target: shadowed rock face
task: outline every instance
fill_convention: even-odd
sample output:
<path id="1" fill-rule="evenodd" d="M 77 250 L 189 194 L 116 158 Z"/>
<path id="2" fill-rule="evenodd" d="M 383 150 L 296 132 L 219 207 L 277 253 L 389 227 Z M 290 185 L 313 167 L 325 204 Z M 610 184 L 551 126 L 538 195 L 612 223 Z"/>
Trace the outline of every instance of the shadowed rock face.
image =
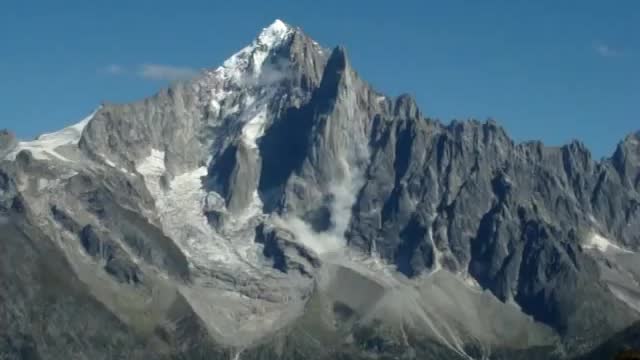
<path id="1" fill-rule="evenodd" d="M 640 355 L 640 323 L 636 323 L 631 326 L 617 333 L 609 339 L 598 346 L 587 354 L 576 358 L 582 360 L 611 359 L 616 360 L 630 360 L 637 359 Z"/>
<path id="2" fill-rule="evenodd" d="M 0 231 L 3 306 L 0 320 L 11 325 L 0 331 L 0 358 L 40 358 L 97 357 L 245 359 L 307 358 L 311 359 L 418 358 L 560 359 L 588 353 L 604 339 L 629 326 L 640 317 L 640 136 L 634 133 L 623 140 L 611 158 L 596 162 L 581 142 L 550 148 L 539 142 L 514 143 L 496 122 L 456 121 L 446 125 L 424 116 L 411 96 L 388 97 L 379 93 L 358 76 L 342 47 L 327 51 L 299 30 L 277 21 L 217 70 L 206 70 L 196 79 L 176 84 L 143 101 L 125 105 L 104 104 L 81 126 L 19 144 L 9 132 L 0 132 Z M 95 318 L 85 323 L 80 317 L 95 313 Z M 89 340 L 69 343 L 88 333 Z M 70 281 L 46 282 L 49 276 Z"/>
<path id="3" fill-rule="evenodd" d="M 7 130 L 2 129 L 4 130 L 0 130 L 0 158 L 4 157 L 4 155 L 8 153 L 15 147 L 16 143 L 17 142 L 15 137 L 14 134 Z"/>

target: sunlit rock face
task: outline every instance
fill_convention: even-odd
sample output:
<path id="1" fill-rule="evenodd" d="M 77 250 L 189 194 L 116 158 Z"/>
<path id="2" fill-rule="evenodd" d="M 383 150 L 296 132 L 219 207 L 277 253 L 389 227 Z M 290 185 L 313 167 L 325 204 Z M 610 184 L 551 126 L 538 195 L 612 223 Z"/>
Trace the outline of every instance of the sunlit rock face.
<path id="1" fill-rule="evenodd" d="M 345 48 L 325 49 L 298 28 L 276 21 L 218 68 L 203 70 L 197 78 L 172 85 L 150 98 L 130 104 L 103 104 L 79 123 L 31 141 L 18 141 L 7 131 L 0 132 L 0 325 L 0 357 L 65 358 L 349 359 L 382 358 L 479 359 L 561 359 L 589 353 L 597 344 L 632 325 L 640 316 L 640 141 L 637 133 L 624 138 L 611 158 L 596 162 L 581 142 L 550 148 L 539 142 L 515 143 L 497 123 L 471 120 L 444 124 L 426 117 L 408 94 L 392 98 L 375 90 L 353 70 Z"/>

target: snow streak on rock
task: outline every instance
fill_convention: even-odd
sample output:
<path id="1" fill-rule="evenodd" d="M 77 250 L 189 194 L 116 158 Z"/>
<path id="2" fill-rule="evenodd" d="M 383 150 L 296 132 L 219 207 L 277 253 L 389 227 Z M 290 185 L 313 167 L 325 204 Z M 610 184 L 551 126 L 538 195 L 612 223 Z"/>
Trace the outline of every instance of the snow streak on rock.
<path id="1" fill-rule="evenodd" d="M 597 233 L 593 232 L 587 239 L 587 240 L 583 245 L 584 248 L 597 250 L 601 252 L 627 253 L 631 253 L 631 251 L 625 249 L 616 244 L 610 240 L 601 235 Z"/>
<path id="2" fill-rule="evenodd" d="M 209 266 L 211 262 L 227 264 L 238 262 L 237 255 L 229 246 L 227 242 L 220 238 L 211 228 L 203 212 L 202 205 L 207 195 L 202 186 L 201 178 L 207 174 L 207 167 L 201 167 L 173 178 L 165 189 L 161 184 L 162 178 L 165 174 L 164 152 L 152 148 L 151 155 L 136 165 L 136 169 L 143 177 L 146 185 L 154 199 L 158 215 L 163 231 L 175 241 L 181 249 L 196 265 Z"/>

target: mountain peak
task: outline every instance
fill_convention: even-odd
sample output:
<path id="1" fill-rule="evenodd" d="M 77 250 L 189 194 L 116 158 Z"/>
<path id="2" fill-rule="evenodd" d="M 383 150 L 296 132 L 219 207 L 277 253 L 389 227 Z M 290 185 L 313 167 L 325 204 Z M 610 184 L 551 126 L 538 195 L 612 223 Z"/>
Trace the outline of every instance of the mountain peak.
<path id="1" fill-rule="evenodd" d="M 286 39 L 291 32 L 292 28 L 290 26 L 279 19 L 276 19 L 272 24 L 262 30 L 257 39 L 256 43 L 260 45 L 265 45 L 269 48 L 280 43 L 285 39 Z"/>
<path id="2" fill-rule="evenodd" d="M 640 149 L 640 131 L 636 131 L 631 133 L 624 137 L 624 139 L 618 143 L 616 152 L 624 151 L 625 152 L 632 152 L 632 153 L 636 152 L 636 149 Z"/>
<path id="3" fill-rule="evenodd" d="M 262 30 L 258 36 L 250 45 L 245 47 L 225 61 L 223 65 L 216 70 L 228 78 L 236 78 L 241 77 L 244 71 L 248 71 L 256 76 L 260 74 L 262 65 L 271 50 L 283 44 L 293 33 L 292 28 L 281 20 L 276 19 L 272 24 Z"/>

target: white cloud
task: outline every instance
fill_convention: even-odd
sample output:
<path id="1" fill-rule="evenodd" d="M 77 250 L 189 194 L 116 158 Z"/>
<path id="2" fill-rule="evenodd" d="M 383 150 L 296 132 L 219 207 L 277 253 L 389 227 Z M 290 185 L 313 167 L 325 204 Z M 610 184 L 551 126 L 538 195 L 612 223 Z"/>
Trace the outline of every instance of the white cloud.
<path id="1" fill-rule="evenodd" d="M 198 74 L 194 68 L 157 64 L 142 64 L 136 74 L 144 79 L 155 80 L 160 80 L 171 81 L 191 78 Z"/>
<path id="2" fill-rule="evenodd" d="M 595 50 L 597 54 L 603 57 L 618 57 L 623 55 L 623 52 L 619 49 L 611 46 L 605 43 L 599 41 L 595 41 L 593 45 L 593 49 Z"/>
<path id="3" fill-rule="evenodd" d="M 351 221 L 352 213 L 352 208 L 357 199 L 357 195 L 364 184 L 365 180 L 361 170 L 350 165 L 344 158 L 340 158 L 337 162 L 341 170 L 342 176 L 338 179 L 334 179 L 332 183 L 328 184 L 328 189 L 331 196 L 330 210 L 331 218 L 331 222 L 330 226 L 327 230 L 320 232 L 314 230 L 311 225 L 295 215 L 291 215 L 283 217 L 276 216 L 272 219 L 276 225 L 285 228 L 295 235 L 296 240 L 319 255 L 337 251 L 345 247 L 347 243 L 345 235 Z"/>
<path id="4" fill-rule="evenodd" d="M 100 70 L 108 74 L 113 75 L 119 75 L 125 72 L 125 68 L 123 66 L 116 64 L 111 64 L 106 66 L 101 69 Z"/>

